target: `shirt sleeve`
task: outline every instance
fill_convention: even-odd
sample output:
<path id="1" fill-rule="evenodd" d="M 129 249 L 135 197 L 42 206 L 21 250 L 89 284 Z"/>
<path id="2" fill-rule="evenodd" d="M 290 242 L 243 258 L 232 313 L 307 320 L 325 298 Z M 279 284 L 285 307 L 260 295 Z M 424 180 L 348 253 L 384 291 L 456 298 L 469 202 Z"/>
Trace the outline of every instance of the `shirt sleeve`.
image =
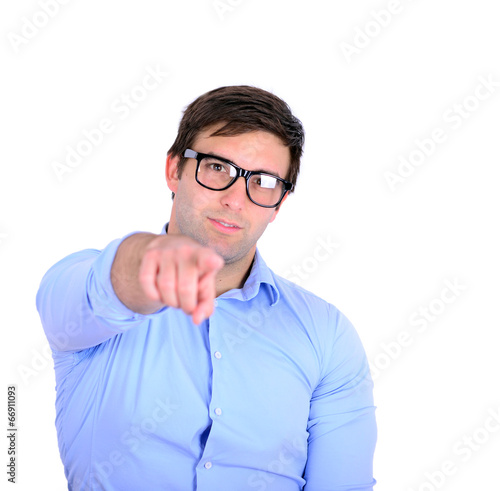
<path id="1" fill-rule="evenodd" d="M 377 431 L 373 401 L 373 385 L 366 356 L 359 336 L 348 320 L 332 306 L 331 312 L 334 335 L 325 351 L 325 363 L 322 377 L 312 395 L 309 422 L 308 457 L 304 475 L 306 484 L 303 491 L 372 491 L 376 482 L 373 476 L 373 459 L 377 435 Z"/>
<path id="2" fill-rule="evenodd" d="M 46 336 L 53 351 L 80 351 L 100 344 L 108 339 L 141 323 L 146 319 L 163 311 L 166 307 L 153 314 L 143 315 L 129 309 L 117 298 L 112 285 L 110 275 L 111 268 L 118 246 L 127 236 L 112 242 L 103 250 L 88 249 L 69 255 L 51 267 L 43 277 L 36 299 L 36 304 Z"/>

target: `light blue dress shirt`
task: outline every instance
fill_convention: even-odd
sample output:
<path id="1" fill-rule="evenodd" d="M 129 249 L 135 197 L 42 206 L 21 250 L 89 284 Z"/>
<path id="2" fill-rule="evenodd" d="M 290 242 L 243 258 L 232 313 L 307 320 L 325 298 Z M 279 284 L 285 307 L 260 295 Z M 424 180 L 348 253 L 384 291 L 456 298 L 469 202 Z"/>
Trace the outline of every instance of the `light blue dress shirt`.
<path id="1" fill-rule="evenodd" d="M 365 353 L 357 333 L 345 316 L 329 303 L 271 272 L 257 251 L 249 277 L 243 288 L 229 291 L 216 298 L 214 314 L 198 326 L 178 308 L 164 308 L 150 316 L 136 313 L 124 306 L 114 293 L 109 272 L 121 238 L 110 243 L 104 250 L 86 250 L 69 255 L 51 268 L 44 276 L 37 297 L 37 307 L 53 353 L 56 378 L 56 424 L 60 452 L 70 490 L 146 491 L 246 491 L 369 491 L 375 483 L 372 467 L 376 436 L 375 409 L 372 396 L 373 386 Z"/>

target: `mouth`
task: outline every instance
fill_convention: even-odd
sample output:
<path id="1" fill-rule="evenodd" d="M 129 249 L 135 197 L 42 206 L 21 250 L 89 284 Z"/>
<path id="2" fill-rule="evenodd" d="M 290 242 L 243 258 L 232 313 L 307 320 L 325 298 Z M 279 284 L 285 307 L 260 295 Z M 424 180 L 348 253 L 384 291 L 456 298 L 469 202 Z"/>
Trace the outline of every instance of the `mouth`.
<path id="1" fill-rule="evenodd" d="M 242 229 L 235 223 L 226 220 L 209 218 L 209 220 L 214 226 L 216 228 L 220 231 L 221 231 L 225 233 L 234 233 Z"/>

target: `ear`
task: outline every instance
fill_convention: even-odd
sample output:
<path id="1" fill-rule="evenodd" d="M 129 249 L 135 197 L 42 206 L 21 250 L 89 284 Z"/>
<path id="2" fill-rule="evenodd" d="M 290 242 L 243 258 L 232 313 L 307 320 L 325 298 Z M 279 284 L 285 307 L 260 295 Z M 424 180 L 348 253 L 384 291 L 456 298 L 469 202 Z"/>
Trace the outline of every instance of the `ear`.
<path id="1" fill-rule="evenodd" d="M 289 191 L 287 191 L 284 196 L 280 204 L 274 211 L 269 223 L 272 223 L 275 219 L 279 211 L 286 200 L 289 194 Z"/>
<path id="2" fill-rule="evenodd" d="M 167 184 L 170 190 L 175 193 L 177 192 L 178 183 L 179 179 L 178 170 L 178 164 L 180 160 L 180 156 L 173 157 L 172 154 L 168 154 L 166 161 L 166 167 L 165 172 Z"/>

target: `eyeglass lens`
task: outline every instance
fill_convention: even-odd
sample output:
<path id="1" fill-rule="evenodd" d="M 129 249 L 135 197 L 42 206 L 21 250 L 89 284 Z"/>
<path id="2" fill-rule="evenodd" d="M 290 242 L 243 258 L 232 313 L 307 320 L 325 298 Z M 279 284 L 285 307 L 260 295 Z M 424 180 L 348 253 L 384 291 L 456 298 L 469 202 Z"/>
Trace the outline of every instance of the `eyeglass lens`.
<path id="1" fill-rule="evenodd" d="M 197 178 L 204 185 L 215 190 L 220 190 L 226 187 L 236 178 L 237 174 L 236 168 L 230 164 L 213 157 L 203 157 L 199 163 Z M 251 176 L 248 181 L 248 191 L 252 200 L 261 205 L 270 206 L 278 203 L 283 193 L 283 182 L 270 175 L 263 173 L 258 173 Z"/>

